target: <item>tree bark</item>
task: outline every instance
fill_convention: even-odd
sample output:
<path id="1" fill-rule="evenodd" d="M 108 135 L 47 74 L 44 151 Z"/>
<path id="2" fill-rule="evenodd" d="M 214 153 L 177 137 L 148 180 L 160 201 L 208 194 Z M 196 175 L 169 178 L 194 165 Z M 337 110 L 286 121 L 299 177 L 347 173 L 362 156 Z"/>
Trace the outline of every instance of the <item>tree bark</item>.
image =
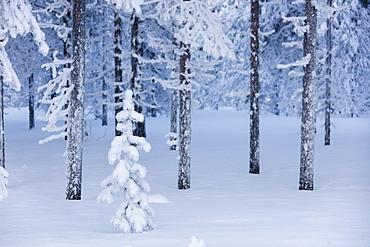
<path id="1" fill-rule="evenodd" d="M 178 185 L 178 189 L 190 189 L 190 174 L 191 152 L 191 88 L 191 84 L 187 79 L 185 74 L 189 72 L 186 66 L 187 61 L 190 59 L 190 55 L 189 46 L 181 42 L 180 47 L 182 53 L 180 56 L 180 85 L 183 87 L 180 89 L 179 98 L 180 107 L 179 112 L 179 150 L 180 158 L 179 162 Z"/>
<path id="2" fill-rule="evenodd" d="M 315 76 L 316 62 L 315 64 L 316 36 L 317 12 L 311 0 L 306 0 L 305 9 L 305 13 L 306 17 L 305 24 L 308 28 L 307 32 L 304 34 L 303 51 L 303 57 L 310 56 L 309 63 L 304 68 L 302 100 L 301 138 L 300 172 L 299 189 L 302 190 L 313 190 L 314 185 L 313 180 L 314 150 L 315 124 Z"/>
<path id="3" fill-rule="evenodd" d="M 178 139 L 171 134 L 177 134 L 177 119 L 178 111 L 177 113 L 178 105 L 178 90 L 176 89 L 172 89 L 171 92 L 171 102 L 170 129 L 170 133 L 171 133 L 170 137 L 170 141 L 176 141 L 174 140 Z M 176 150 L 177 146 L 178 145 L 174 144 L 170 146 L 170 150 Z"/>
<path id="4" fill-rule="evenodd" d="M 139 62 L 138 58 L 140 54 L 139 53 L 139 41 L 138 37 L 139 33 L 139 18 L 134 10 L 131 17 L 132 24 L 131 27 L 131 66 L 131 70 L 130 87 L 133 93 L 134 108 L 136 112 L 141 113 L 143 112 L 143 108 L 140 103 L 140 92 L 142 88 L 140 84 L 140 73 Z M 134 125 L 133 136 L 146 137 L 145 120 L 142 122 L 134 122 L 133 125 Z"/>
<path id="5" fill-rule="evenodd" d="M 123 98 L 122 81 L 123 83 L 122 64 L 121 58 L 122 50 L 122 21 L 120 16 L 116 9 L 114 15 L 114 61 L 115 67 L 114 71 L 115 79 L 115 91 L 114 89 L 115 97 L 115 116 L 120 112 L 123 110 Z M 122 133 L 121 131 L 117 130 L 116 126 L 118 125 L 118 121 L 115 117 L 115 135 L 119 137 Z"/>
<path id="6" fill-rule="evenodd" d="M 325 131 L 324 144 L 326 145 L 330 145 L 331 137 L 330 139 L 331 128 L 330 130 L 331 112 L 331 80 L 332 58 L 332 42 L 331 17 L 327 17 L 327 22 L 326 43 L 327 47 L 326 68 L 326 90 L 325 111 Z M 332 0 L 328 0 L 328 6 L 332 8 Z"/>
<path id="7" fill-rule="evenodd" d="M 71 75 L 71 84 L 72 88 L 69 106 L 67 140 L 67 179 L 66 200 L 81 200 L 82 168 L 83 141 L 84 125 L 84 90 L 85 68 L 85 44 L 86 40 L 85 31 L 86 4 L 85 0 L 73 0 L 73 6 L 72 45 L 72 49 L 73 69 Z"/>
<path id="8" fill-rule="evenodd" d="M 5 167 L 5 141 L 4 130 L 4 104 L 3 97 L 4 99 L 3 86 L 3 77 L 4 76 L 0 75 L 0 167 L 1 165 L 4 169 Z"/>
<path id="9" fill-rule="evenodd" d="M 30 130 L 34 128 L 35 128 L 35 117 L 34 100 L 34 76 L 32 73 L 29 78 L 29 128 Z"/>
<path id="10" fill-rule="evenodd" d="M 103 76 L 102 83 L 102 92 L 103 90 L 102 97 L 102 126 L 107 126 L 108 124 L 108 108 L 106 103 L 105 102 L 107 99 L 107 92 L 108 86 L 104 77 Z"/>
<path id="11" fill-rule="evenodd" d="M 250 64 L 251 68 L 250 81 L 250 166 L 249 171 L 250 173 L 259 174 L 260 172 L 260 146 L 259 113 L 259 92 L 260 88 L 259 81 L 259 0 L 251 0 L 251 28 L 250 51 Z"/>

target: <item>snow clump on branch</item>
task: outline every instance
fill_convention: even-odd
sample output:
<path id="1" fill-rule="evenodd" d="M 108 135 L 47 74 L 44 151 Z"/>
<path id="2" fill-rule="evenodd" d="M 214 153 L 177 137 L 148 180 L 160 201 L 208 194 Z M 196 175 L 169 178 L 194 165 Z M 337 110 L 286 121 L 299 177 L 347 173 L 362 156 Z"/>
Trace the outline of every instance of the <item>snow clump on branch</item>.
<path id="1" fill-rule="evenodd" d="M 133 122 L 144 122 L 144 116 L 134 110 L 134 106 L 132 98 L 132 90 L 127 90 L 125 94 L 124 106 L 122 111 L 117 114 L 116 118 L 118 121 L 117 130 L 122 132 L 122 136 L 116 136 L 113 140 L 108 155 L 109 165 L 117 164 L 112 174 L 102 181 L 103 190 L 98 197 L 99 202 L 111 203 L 114 201 L 113 194 L 123 190 L 124 194 L 124 199 L 111 222 L 113 225 L 119 227 L 122 232 L 127 233 L 140 233 L 144 231 L 152 230 L 154 227 L 152 223 L 153 210 L 149 206 L 149 199 L 146 193 L 150 191 L 150 185 L 144 180 L 147 171 L 145 167 L 137 163 L 139 159 L 139 154 L 138 149 L 142 149 L 146 152 L 150 152 L 151 146 L 143 137 L 133 136 Z"/>

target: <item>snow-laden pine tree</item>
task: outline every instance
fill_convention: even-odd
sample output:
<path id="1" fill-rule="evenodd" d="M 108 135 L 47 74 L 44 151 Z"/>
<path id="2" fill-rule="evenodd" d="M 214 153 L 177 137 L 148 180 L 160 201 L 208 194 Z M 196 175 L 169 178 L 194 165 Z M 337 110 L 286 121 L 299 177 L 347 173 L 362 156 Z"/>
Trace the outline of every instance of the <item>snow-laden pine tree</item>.
<path id="1" fill-rule="evenodd" d="M 195 83 L 192 73 L 193 70 L 190 59 L 192 52 L 196 52 L 200 49 L 205 52 L 216 58 L 225 57 L 235 59 L 234 53 L 230 50 L 231 42 L 229 38 L 223 33 L 222 28 L 218 19 L 210 10 L 206 2 L 196 0 L 162 0 L 159 5 L 158 9 L 160 18 L 174 25 L 175 30 L 174 34 L 175 42 L 179 47 L 176 52 L 179 57 L 179 77 L 178 84 L 171 87 L 179 90 L 179 137 L 178 148 L 180 156 L 179 160 L 178 185 L 178 189 L 190 189 L 191 141 L 191 90 Z"/>
<path id="2" fill-rule="evenodd" d="M 151 148 L 150 144 L 146 141 L 144 137 L 133 136 L 133 123 L 144 121 L 144 116 L 134 110 L 133 95 L 131 90 L 125 91 L 125 98 L 123 104 L 123 110 L 116 115 L 118 123 L 117 128 L 123 134 L 114 137 L 108 155 L 109 164 L 116 166 L 112 174 L 102 181 L 103 190 L 98 197 L 98 202 L 112 203 L 114 199 L 113 195 L 119 192 L 123 192 L 124 200 L 120 205 L 115 215 L 110 222 L 124 233 L 139 233 L 145 231 L 153 230 L 153 225 L 152 221 L 153 211 L 149 205 L 147 192 L 151 189 L 145 178 L 147 173 L 146 168 L 138 163 L 139 159 L 139 149 L 149 153 Z"/>
<path id="3" fill-rule="evenodd" d="M 45 56 L 48 52 L 49 48 L 45 41 L 45 36 L 31 12 L 31 7 L 27 0 L 2 0 L 0 3 L 0 75 L 0 89 L 1 93 L 0 97 L 1 102 L 0 107 L 0 167 L 0 198 L 2 199 L 7 196 L 6 185 L 7 181 L 5 177 L 9 176 L 5 170 L 5 151 L 4 128 L 4 116 L 3 93 L 3 88 L 5 82 L 14 90 L 19 91 L 21 86 L 21 84 L 14 70 L 6 52 L 5 47 L 8 40 L 9 36 L 16 38 L 17 34 L 24 35 L 28 33 L 32 33 L 41 53 Z"/>

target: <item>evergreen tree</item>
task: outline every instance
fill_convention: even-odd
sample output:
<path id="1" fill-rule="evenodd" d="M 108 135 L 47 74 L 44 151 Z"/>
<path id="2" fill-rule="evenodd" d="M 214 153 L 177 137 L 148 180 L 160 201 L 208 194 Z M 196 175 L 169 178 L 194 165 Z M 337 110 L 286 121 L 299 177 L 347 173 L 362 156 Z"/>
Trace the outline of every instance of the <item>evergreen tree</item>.
<path id="1" fill-rule="evenodd" d="M 146 168 L 139 164 L 138 165 L 139 155 L 138 149 L 143 149 L 146 153 L 150 151 L 151 147 L 144 137 L 133 136 L 133 126 L 136 122 L 140 122 L 144 121 L 144 116 L 135 110 L 133 100 L 133 93 L 130 89 L 125 92 L 125 97 L 122 111 L 118 113 L 116 117 L 118 121 L 117 128 L 123 133 L 119 136 L 115 136 L 111 144 L 108 156 L 109 163 L 116 166 L 112 174 L 105 179 L 102 183 L 103 190 L 98 197 L 99 202 L 111 203 L 114 199 L 112 195 L 123 190 L 124 196 L 124 201 L 120 205 L 114 217 L 112 218 L 111 223 L 125 233 L 128 233 L 148 231 L 153 229 L 152 219 L 153 211 L 149 206 L 147 193 L 150 189 L 150 186 L 144 179 L 146 175 Z"/>
<path id="2" fill-rule="evenodd" d="M 24 36 L 28 33 L 32 33 L 41 53 L 45 56 L 48 52 L 49 48 L 45 42 L 45 36 L 31 12 L 31 8 L 28 1 L 24 1 L 16 0 L 12 1 L 8 0 L 4 0 L 0 2 L 0 26 L 1 24 L 0 33 L 0 109 L 0 196 L 1 200 L 7 196 L 6 186 L 7 182 L 6 178 L 8 174 L 5 170 L 5 151 L 4 128 L 4 104 L 3 100 L 4 96 L 4 83 L 8 83 L 12 89 L 19 91 L 21 87 L 21 84 L 14 70 L 6 52 L 5 47 L 9 35 L 14 38 L 19 34 Z"/>

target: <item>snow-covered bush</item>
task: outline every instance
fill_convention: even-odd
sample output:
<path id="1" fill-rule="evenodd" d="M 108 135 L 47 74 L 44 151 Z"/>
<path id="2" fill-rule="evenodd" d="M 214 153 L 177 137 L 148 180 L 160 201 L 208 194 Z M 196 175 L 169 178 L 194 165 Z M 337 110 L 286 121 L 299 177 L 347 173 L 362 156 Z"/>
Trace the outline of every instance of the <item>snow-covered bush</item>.
<path id="1" fill-rule="evenodd" d="M 144 179 L 146 175 L 146 168 L 137 163 L 139 159 L 139 154 L 138 149 L 142 149 L 146 152 L 150 152 L 151 146 L 143 137 L 133 136 L 133 123 L 138 122 L 142 122 L 145 117 L 141 114 L 137 113 L 134 109 L 131 90 L 125 91 L 125 97 L 123 110 L 117 114 L 116 118 L 118 121 L 117 130 L 122 132 L 122 136 L 116 136 L 113 140 L 108 155 L 110 165 L 117 164 L 112 174 L 102 181 L 103 190 L 98 197 L 99 202 L 111 203 L 114 201 L 113 194 L 123 190 L 124 196 L 124 201 L 120 205 L 115 215 L 111 221 L 112 225 L 119 227 L 124 233 L 140 233 L 144 231 L 148 231 L 153 229 L 152 219 L 153 211 L 149 206 L 147 193 L 150 189 L 150 186 Z"/>
<path id="2" fill-rule="evenodd" d="M 1 165 L 0 168 L 0 201 L 1 201 L 8 196 L 8 192 L 6 186 L 8 182 L 7 177 L 8 177 L 8 173 Z"/>
<path id="3" fill-rule="evenodd" d="M 189 247 L 206 247 L 206 245 L 204 241 L 202 240 L 198 240 L 194 235 L 191 239 L 191 244 L 190 242 Z"/>

